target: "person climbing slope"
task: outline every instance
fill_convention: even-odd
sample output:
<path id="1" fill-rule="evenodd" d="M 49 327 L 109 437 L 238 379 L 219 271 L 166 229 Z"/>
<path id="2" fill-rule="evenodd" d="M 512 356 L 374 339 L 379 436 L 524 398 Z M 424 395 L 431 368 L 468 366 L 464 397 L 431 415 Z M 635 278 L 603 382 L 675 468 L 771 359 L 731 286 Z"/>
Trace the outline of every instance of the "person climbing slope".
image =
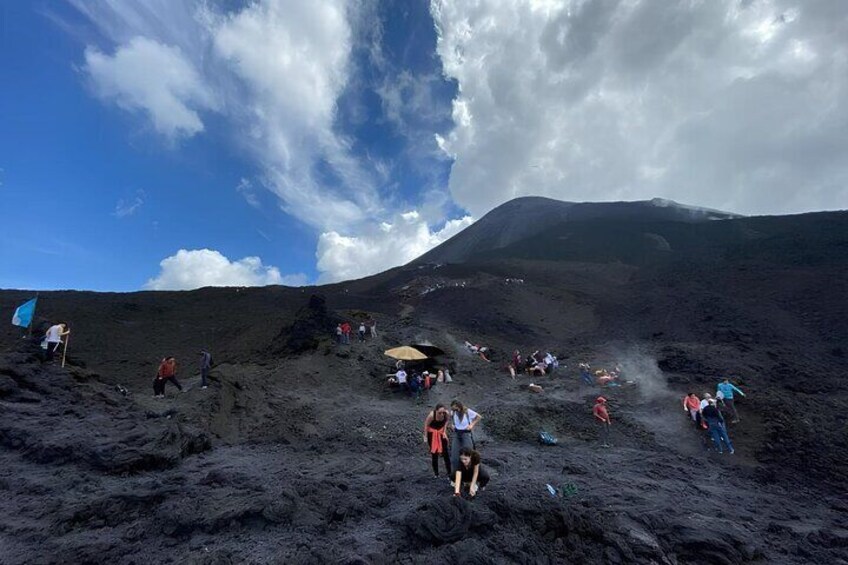
<path id="1" fill-rule="evenodd" d="M 424 441 L 428 445 L 431 456 L 432 469 L 435 477 L 439 478 L 438 461 L 440 455 L 443 459 L 447 475 L 449 479 L 451 475 L 451 466 L 447 430 L 450 417 L 447 408 L 442 404 L 437 404 L 433 410 L 427 416 L 424 423 Z"/>
<path id="2" fill-rule="evenodd" d="M 175 386 L 182 392 L 186 392 L 176 378 L 177 367 L 176 362 L 174 357 L 166 357 L 161 362 L 155 379 L 153 385 L 155 398 L 165 398 L 164 394 L 165 384 L 170 381 Z"/>
<path id="3" fill-rule="evenodd" d="M 701 412 L 702 417 L 706 423 L 710 434 L 718 450 L 719 454 L 723 454 L 723 443 L 729 449 L 730 455 L 735 453 L 733 445 L 727 433 L 724 418 L 716 405 L 715 399 L 709 399 L 708 404 Z"/>
<path id="4" fill-rule="evenodd" d="M 683 398 L 683 406 L 684 412 L 687 412 L 696 426 L 700 426 L 700 419 L 701 401 L 694 393 L 690 392 Z"/>
<path id="5" fill-rule="evenodd" d="M 738 413 L 735 406 L 734 397 L 734 392 L 744 397 L 745 395 L 741 390 L 734 385 L 730 383 L 729 379 L 725 378 L 717 387 L 716 397 L 721 398 L 723 403 L 730 411 L 733 417 L 731 423 L 738 423 L 740 420 Z"/>
<path id="6" fill-rule="evenodd" d="M 485 489 L 490 480 L 490 476 L 486 469 L 482 466 L 479 453 L 473 449 L 467 448 L 463 448 L 459 454 L 459 464 L 456 468 L 452 485 L 454 488 L 454 496 L 461 496 L 462 489 L 466 487 L 470 497 L 474 497 L 481 491 Z"/>
<path id="7" fill-rule="evenodd" d="M 69 335 L 70 331 L 67 326 L 67 324 L 63 322 L 49 327 L 45 335 L 44 341 L 45 339 L 47 345 L 46 352 L 46 361 L 52 362 L 54 355 L 59 351 L 60 347 L 63 343 L 62 337 Z"/>
<path id="8" fill-rule="evenodd" d="M 454 400 L 451 404 L 451 427 L 453 430 L 453 436 L 450 443 L 451 451 L 451 464 L 454 469 L 458 468 L 460 451 L 464 448 L 471 449 L 475 448 L 473 436 L 473 429 L 481 419 L 481 416 L 473 410 L 466 408 L 459 400 Z"/>
<path id="9" fill-rule="evenodd" d="M 606 404 L 607 400 L 603 397 L 598 397 L 593 408 L 593 413 L 595 420 L 600 427 L 600 437 L 602 441 L 602 447 L 611 447 L 610 443 L 610 431 L 611 421 Z"/>

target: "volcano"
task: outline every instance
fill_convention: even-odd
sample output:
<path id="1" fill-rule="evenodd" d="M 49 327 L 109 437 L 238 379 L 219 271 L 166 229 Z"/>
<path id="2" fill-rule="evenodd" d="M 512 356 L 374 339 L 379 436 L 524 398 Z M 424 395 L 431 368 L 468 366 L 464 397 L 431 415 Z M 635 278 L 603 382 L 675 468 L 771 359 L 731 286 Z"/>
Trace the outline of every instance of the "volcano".
<path id="1" fill-rule="evenodd" d="M 0 549 L 3 563 L 663 563 L 837 563 L 848 560 L 848 428 L 848 383 L 844 371 L 848 339 L 848 212 L 748 218 L 659 200 L 628 203 L 568 203 L 542 198 L 522 198 L 503 205 L 445 243 L 407 265 L 367 278 L 318 287 L 206 288 L 189 292 L 42 292 L 34 340 L 9 325 L 0 332 Z M 453 497 L 446 476 L 434 478 L 421 427 L 432 406 L 458 399 L 483 416 L 474 441 L 493 480 L 474 499 Z M 736 453 L 718 454 L 682 408 L 684 394 L 711 392 L 727 376 L 746 394 L 735 401 L 742 420 L 728 426 Z M 395 365 L 382 352 L 405 343 L 437 347 L 446 353 L 438 359 L 454 378 L 416 397 L 386 385 Z M 41 363 L 39 338 L 48 321 L 68 321 L 72 331 L 66 367 Z M 506 367 L 514 350 L 552 352 L 561 365 L 551 374 L 511 378 Z M 153 398 L 151 384 L 161 357 L 175 355 L 185 394 L 169 386 L 166 399 Z M 612 421 L 612 448 L 601 448 L 591 406 L 600 394 L 607 398 Z M 336 323 L 376 320 L 377 337 L 337 344 Z M 621 371 L 622 386 L 606 388 L 581 381 L 579 363 Z M 0 310 L 10 313 L 31 295 L 24 290 L 0 290 Z M 199 350 L 213 352 L 210 388 L 200 388 Z M 464 342 L 487 347 L 487 361 L 468 351 Z M 541 430 L 558 438 L 556 446 L 539 443 Z"/>

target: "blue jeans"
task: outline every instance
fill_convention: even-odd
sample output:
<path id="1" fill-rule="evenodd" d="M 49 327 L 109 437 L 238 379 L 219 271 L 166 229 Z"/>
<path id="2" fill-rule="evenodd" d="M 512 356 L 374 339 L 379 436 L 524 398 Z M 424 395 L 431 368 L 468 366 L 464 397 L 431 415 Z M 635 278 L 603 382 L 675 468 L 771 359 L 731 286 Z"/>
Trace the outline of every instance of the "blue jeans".
<path id="1" fill-rule="evenodd" d="M 471 432 L 459 430 L 454 430 L 450 443 L 451 457 L 451 468 L 455 469 L 459 468 L 459 453 L 464 448 L 475 449 L 472 431 Z"/>
<path id="2" fill-rule="evenodd" d="M 728 435 L 724 424 L 717 422 L 713 423 L 711 421 L 708 425 L 710 434 L 719 452 L 722 453 L 723 449 L 722 442 L 724 442 L 730 451 L 734 451 L 732 443 Z"/>

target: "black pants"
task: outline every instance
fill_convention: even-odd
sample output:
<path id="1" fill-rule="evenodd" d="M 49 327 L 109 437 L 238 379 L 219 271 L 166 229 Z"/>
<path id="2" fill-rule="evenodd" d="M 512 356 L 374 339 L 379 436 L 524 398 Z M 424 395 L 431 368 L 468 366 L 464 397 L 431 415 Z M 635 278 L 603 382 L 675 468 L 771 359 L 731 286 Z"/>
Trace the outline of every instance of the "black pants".
<path id="1" fill-rule="evenodd" d="M 208 384 L 208 377 L 210 369 L 203 367 L 205 368 L 201 368 L 201 386 L 207 386 Z"/>
<path id="2" fill-rule="evenodd" d="M 447 475 L 449 478 L 451 475 L 451 467 L 450 452 L 448 448 L 448 441 L 444 437 L 442 440 L 442 453 L 431 453 L 431 458 L 433 471 L 436 476 L 439 476 L 438 465 L 439 456 L 441 455 L 443 459 Z M 428 432 L 428 445 L 432 446 L 432 432 Z"/>
<path id="3" fill-rule="evenodd" d="M 49 362 L 53 361 L 55 355 L 60 352 L 62 346 L 62 342 L 48 342 L 47 347 L 45 354 L 45 359 Z"/>
<path id="4" fill-rule="evenodd" d="M 154 394 L 159 395 L 164 395 L 165 386 L 166 382 L 170 381 L 180 390 L 182 390 L 182 386 L 176 378 L 175 376 L 171 376 L 160 379 L 161 378 L 155 378 L 153 384 Z"/>
<path id="5" fill-rule="evenodd" d="M 481 464 L 478 470 L 477 485 L 480 489 L 484 488 L 488 484 L 490 480 L 490 476 L 486 468 Z M 469 472 L 465 472 L 461 478 L 463 486 L 468 485 L 470 486 L 470 483 L 474 473 Z"/>

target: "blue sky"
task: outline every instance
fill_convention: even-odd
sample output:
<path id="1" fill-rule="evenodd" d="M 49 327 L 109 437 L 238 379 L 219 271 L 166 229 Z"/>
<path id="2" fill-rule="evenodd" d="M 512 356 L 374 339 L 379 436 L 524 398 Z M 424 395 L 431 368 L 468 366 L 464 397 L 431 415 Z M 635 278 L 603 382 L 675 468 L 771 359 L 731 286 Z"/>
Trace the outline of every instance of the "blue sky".
<path id="1" fill-rule="evenodd" d="M 749 214 L 790 213 L 848 207 L 848 15 L 838 0 L 807 3 L 778 0 L 649 3 L 517 0 L 471 2 L 377 0 L 300 2 L 294 0 L 218 1 L 37 1 L 0 3 L 0 201 L 5 214 L 0 230 L 0 288 L 69 288 L 97 290 L 184 289 L 208 285 L 302 284 L 358 278 L 403 263 L 452 236 L 492 208 L 516 196 L 535 194 L 576 201 L 662 198 Z"/>

